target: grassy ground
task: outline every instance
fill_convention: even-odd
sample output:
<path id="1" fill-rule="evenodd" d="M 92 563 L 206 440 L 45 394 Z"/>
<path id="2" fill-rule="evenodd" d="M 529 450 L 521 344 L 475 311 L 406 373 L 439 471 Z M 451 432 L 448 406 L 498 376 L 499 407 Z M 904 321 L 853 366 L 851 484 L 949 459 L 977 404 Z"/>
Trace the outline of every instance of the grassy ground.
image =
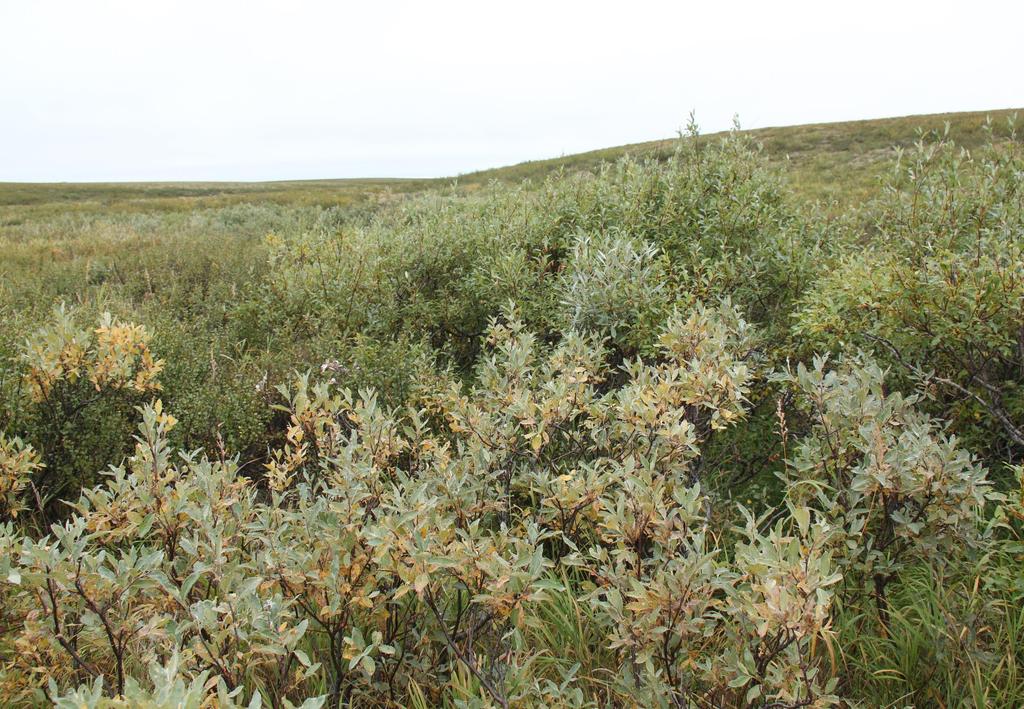
<path id="1" fill-rule="evenodd" d="M 181 211 L 256 202 L 298 206 L 347 206 L 371 199 L 386 199 L 390 196 L 424 189 L 435 185 L 437 181 L 394 179 L 353 179 L 349 180 L 321 180 L 281 182 L 113 183 L 0 183 L 0 227 L 17 225 L 22 222 L 57 210 L 66 213 L 96 214 L 116 212 Z"/>

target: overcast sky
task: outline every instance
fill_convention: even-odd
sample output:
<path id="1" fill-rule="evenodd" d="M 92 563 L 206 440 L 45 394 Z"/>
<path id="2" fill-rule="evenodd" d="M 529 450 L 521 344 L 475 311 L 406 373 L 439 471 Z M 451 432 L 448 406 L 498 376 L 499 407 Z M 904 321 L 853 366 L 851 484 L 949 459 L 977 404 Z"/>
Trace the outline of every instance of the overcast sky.
<path id="1" fill-rule="evenodd" d="M 613 2 L 376 1 L 0 0 L 0 181 L 275 179 L 374 176 L 438 176 L 674 135 L 693 109 L 704 132 L 728 128 L 735 113 L 746 127 L 1024 106 L 1024 74 L 1020 73 L 1024 4 L 1018 0 L 907 1 Z"/>

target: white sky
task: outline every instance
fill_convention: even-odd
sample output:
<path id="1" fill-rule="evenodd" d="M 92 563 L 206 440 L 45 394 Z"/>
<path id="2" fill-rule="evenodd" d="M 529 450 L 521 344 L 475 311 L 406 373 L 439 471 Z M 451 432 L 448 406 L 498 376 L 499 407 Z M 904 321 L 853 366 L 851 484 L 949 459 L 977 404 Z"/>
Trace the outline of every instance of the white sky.
<path id="1" fill-rule="evenodd" d="M 674 135 L 693 108 L 704 132 L 727 128 L 736 113 L 745 127 L 1024 106 L 1022 59 L 1024 1 L 911 1 L 614 2 L 372 1 L 0 0 L 0 181 L 271 179 L 377 176 L 437 176 Z"/>

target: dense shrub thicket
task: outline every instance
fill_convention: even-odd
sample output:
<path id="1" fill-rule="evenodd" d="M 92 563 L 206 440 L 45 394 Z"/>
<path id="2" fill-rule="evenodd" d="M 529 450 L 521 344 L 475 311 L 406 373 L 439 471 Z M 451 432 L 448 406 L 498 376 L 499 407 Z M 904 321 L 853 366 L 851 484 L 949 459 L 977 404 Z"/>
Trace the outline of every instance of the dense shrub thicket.
<path id="1" fill-rule="evenodd" d="M 677 706 L 1014 705 L 1024 702 L 1021 563 L 1024 328 L 1024 156 L 1011 128 L 972 156 L 938 135 L 898 158 L 878 198 L 856 210 L 798 204 L 742 134 L 711 142 L 693 133 L 664 161 L 623 160 L 592 173 L 559 174 L 541 184 L 420 195 L 368 210 L 232 207 L 170 220 L 179 248 L 209 230 L 242 235 L 204 252 L 144 251 L 134 269 L 107 254 L 88 261 L 87 282 L 76 290 L 72 270 L 56 265 L 29 291 L 1 282 L 8 331 L 0 346 L 0 695 L 6 704 L 78 706 Z M 133 214 L 130 228 L 158 239 L 162 225 Z"/>

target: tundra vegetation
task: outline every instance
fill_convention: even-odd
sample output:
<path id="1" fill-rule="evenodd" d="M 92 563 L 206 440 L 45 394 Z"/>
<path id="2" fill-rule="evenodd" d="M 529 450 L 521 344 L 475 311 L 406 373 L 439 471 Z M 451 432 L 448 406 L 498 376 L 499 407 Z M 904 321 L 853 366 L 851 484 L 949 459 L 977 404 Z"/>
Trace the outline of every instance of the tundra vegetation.
<path id="1" fill-rule="evenodd" d="M 1010 116 L 991 121 L 970 116 L 907 140 L 899 122 L 849 125 L 840 158 L 867 135 L 884 144 L 848 164 L 794 149 L 794 133 L 699 135 L 694 125 L 672 145 L 475 176 L 449 186 L 416 182 L 202 186 L 3 186 L 0 225 L 0 700 L 5 706 L 132 707 L 274 706 L 633 707 L 1024 706 L 1024 150 Z"/>

